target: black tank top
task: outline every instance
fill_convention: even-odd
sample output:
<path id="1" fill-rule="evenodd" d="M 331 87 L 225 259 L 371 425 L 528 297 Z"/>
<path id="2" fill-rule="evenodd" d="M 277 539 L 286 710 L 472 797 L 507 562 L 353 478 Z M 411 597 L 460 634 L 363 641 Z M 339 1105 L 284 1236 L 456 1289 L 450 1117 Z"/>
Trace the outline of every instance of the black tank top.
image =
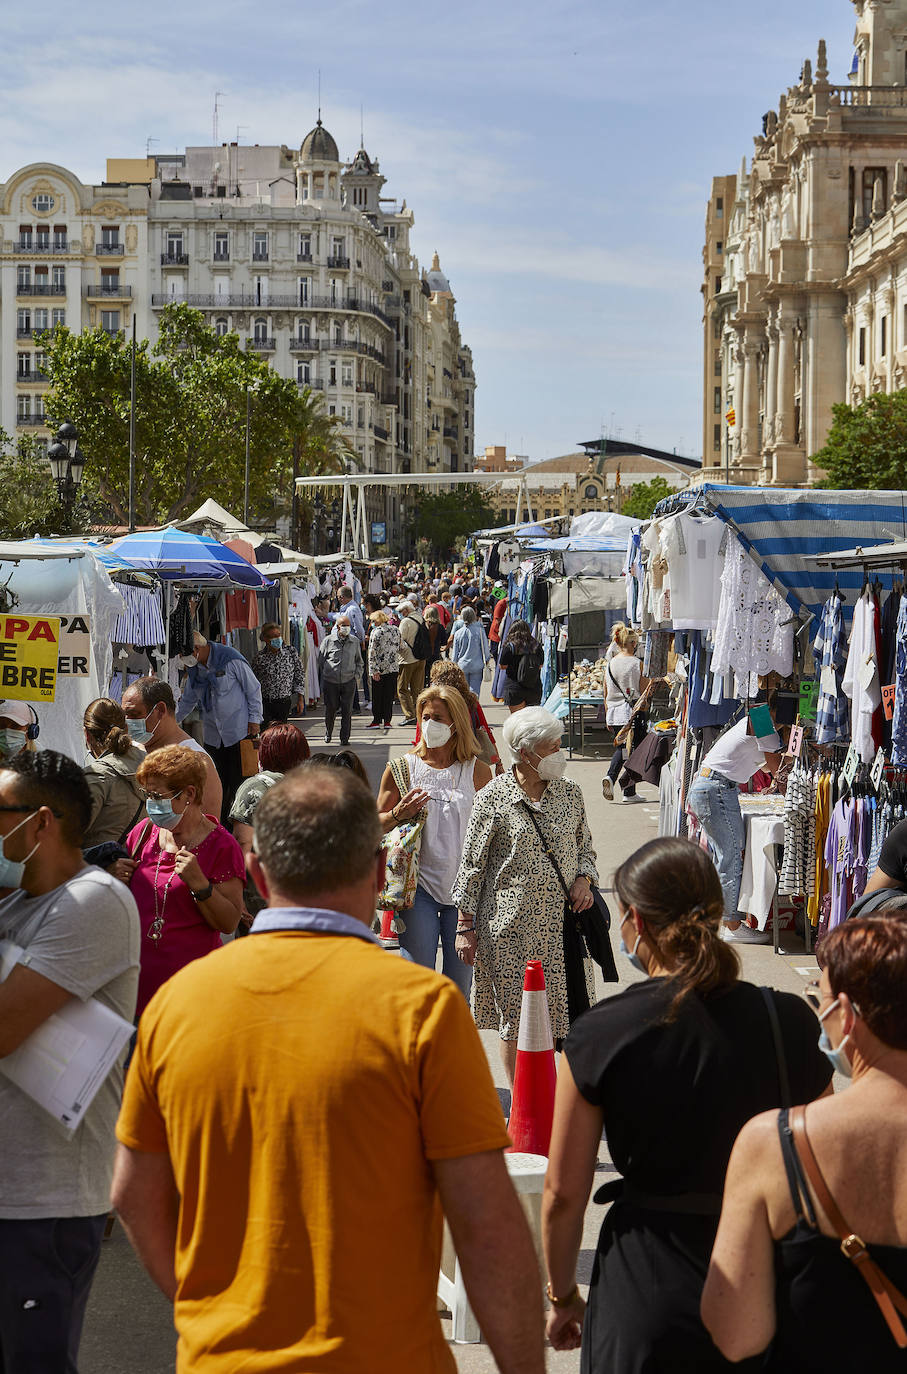
<path id="1" fill-rule="evenodd" d="M 865 1370 L 878 1374 L 902 1374 L 907 1370 L 907 1350 L 899 1349 L 866 1282 L 841 1252 L 839 1241 L 820 1233 L 803 1168 L 795 1147 L 786 1109 L 780 1110 L 778 1120 L 779 1137 L 792 1200 L 797 1219 L 795 1226 L 775 1243 L 777 1333 L 764 1366 L 775 1374 L 828 1374 L 828 1370 Z M 907 1295 L 907 1247 L 872 1245 L 869 1249 L 873 1260 L 897 1288 Z"/>

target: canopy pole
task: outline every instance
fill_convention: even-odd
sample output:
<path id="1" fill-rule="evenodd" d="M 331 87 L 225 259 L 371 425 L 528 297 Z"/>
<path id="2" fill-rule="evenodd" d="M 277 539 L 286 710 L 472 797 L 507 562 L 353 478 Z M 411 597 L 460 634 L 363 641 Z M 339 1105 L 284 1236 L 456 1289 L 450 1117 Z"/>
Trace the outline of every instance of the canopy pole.
<path id="1" fill-rule="evenodd" d="M 344 552 L 346 547 L 346 539 L 347 517 L 349 506 L 349 498 L 350 488 L 348 483 L 344 483 L 342 489 L 343 493 L 342 502 L 342 510 L 339 552 Z"/>

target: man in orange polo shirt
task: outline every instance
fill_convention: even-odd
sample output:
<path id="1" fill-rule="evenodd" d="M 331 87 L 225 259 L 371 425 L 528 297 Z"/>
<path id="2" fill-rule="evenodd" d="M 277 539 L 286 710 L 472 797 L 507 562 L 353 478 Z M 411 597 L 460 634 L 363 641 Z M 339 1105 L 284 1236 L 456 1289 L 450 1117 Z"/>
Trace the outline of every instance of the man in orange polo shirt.
<path id="1" fill-rule="evenodd" d="M 376 805 L 368 789 L 349 771 L 304 766 L 270 790 L 258 805 L 250 870 L 269 903 L 248 937 L 196 961 L 166 983 L 143 1014 L 122 1108 L 113 1199 L 140 1258 L 174 1306 L 179 1374 L 252 1374 L 265 1370 L 430 1374 L 456 1370 L 436 1312 L 442 1211 L 448 1219 L 475 1315 L 504 1374 L 542 1374 L 544 1367 L 539 1271 L 531 1238 L 501 1155 L 509 1142 L 484 1053 L 466 1004 L 450 980 L 383 952 L 369 930 L 385 869 Z"/>

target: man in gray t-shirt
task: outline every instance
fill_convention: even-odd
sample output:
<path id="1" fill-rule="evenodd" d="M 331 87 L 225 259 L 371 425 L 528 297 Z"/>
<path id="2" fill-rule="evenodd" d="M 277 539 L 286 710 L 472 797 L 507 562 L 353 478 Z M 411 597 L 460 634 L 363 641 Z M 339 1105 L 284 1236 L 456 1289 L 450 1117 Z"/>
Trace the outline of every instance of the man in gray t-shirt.
<path id="1" fill-rule="evenodd" d="M 90 818 L 91 798 L 81 768 L 64 755 L 45 751 L 21 754 L 0 769 L 0 890 L 20 888 L 0 905 L 0 937 L 25 951 L 0 988 L 0 1058 L 10 1053 L 69 1000 L 95 997 L 127 1020 L 133 1019 L 137 992 L 140 936 L 137 907 L 129 889 L 101 870 L 84 864 L 79 843 Z M 82 1322 L 108 1208 L 117 1118 L 123 1078 L 123 1056 L 98 1092 L 72 1137 L 0 1071 L 0 1368 L 75 1369 Z"/>

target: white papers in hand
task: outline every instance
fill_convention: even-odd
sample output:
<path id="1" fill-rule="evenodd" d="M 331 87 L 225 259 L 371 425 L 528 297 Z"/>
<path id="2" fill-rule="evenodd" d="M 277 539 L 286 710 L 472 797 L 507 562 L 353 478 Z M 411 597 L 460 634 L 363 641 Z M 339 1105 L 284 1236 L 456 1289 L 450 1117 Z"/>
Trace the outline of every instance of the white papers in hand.
<path id="1" fill-rule="evenodd" d="M 55 1118 L 69 1134 L 74 1132 L 133 1032 L 133 1025 L 94 998 L 83 1002 L 75 997 L 54 1013 L 11 1053 L 0 1059 L 0 1072 Z M 25 951 L 8 939 L 0 942 L 0 981 L 4 981 Z"/>

